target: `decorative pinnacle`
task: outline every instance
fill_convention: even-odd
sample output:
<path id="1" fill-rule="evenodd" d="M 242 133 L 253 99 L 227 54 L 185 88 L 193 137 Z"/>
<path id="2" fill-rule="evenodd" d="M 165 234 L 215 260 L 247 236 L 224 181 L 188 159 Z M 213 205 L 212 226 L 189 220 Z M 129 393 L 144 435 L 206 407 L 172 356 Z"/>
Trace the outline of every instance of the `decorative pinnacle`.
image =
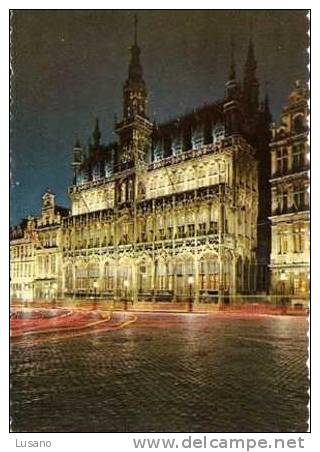
<path id="1" fill-rule="evenodd" d="M 100 143 L 101 133 L 99 127 L 99 120 L 100 119 L 96 118 L 95 129 L 93 133 L 94 143 L 95 147 L 98 147 Z"/>
<path id="2" fill-rule="evenodd" d="M 233 38 L 233 36 L 231 36 L 231 44 L 230 42 L 231 48 L 231 62 L 230 69 L 229 80 L 235 80 L 236 76 L 235 69 L 234 54 L 235 46 Z"/>
<path id="3" fill-rule="evenodd" d="M 136 13 L 134 16 L 134 45 L 137 46 L 137 36 L 138 22 L 138 18 Z"/>

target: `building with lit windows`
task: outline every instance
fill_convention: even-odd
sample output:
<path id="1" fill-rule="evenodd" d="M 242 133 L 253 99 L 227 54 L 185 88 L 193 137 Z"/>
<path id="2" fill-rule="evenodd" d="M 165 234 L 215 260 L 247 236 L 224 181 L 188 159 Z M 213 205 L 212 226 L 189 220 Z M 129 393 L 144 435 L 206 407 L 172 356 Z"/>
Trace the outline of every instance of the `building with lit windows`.
<path id="1" fill-rule="evenodd" d="M 271 198 L 269 189 L 270 167 L 269 139 L 271 119 L 267 97 L 260 103 L 253 44 L 250 39 L 242 84 L 237 81 L 233 54 L 223 99 L 195 109 L 190 113 L 161 124 L 150 121 L 147 114 L 147 91 L 135 32 L 127 80 L 123 87 L 123 119 L 114 125 L 118 140 L 107 145 L 102 144 L 98 119 L 93 134 L 93 142 L 85 149 L 78 140 L 73 149 L 73 183 L 69 189 L 71 211 L 48 223 L 44 220 L 45 206 L 40 220 L 34 218 L 33 279 L 33 295 L 40 298 L 48 290 L 52 296 L 75 297 L 97 296 L 105 299 L 158 300 L 181 300 L 192 294 L 195 301 L 228 302 L 232 296 L 267 291 L 269 282 L 270 235 L 269 212 Z"/>
<path id="2" fill-rule="evenodd" d="M 42 210 L 41 215 L 37 218 L 30 217 L 19 225 L 11 229 L 10 234 L 11 238 L 10 243 L 11 269 L 10 279 L 11 285 L 11 295 L 13 299 L 18 299 L 31 300 L 35 298 L 40 299 L 51 299 L 57 297 L 58 293 L 61 293 L 62 271 L 61 222 L 63 217 L 69 214 L 69 209 L 55 205 L 55 197 L 51 192 L 46 192 L 42 198 Z"/>
<path id="3" fill-rule="evenodd" d="M 289 96 L 287 104 L 283 110 L 279 125 L 272 125 L 272 140 L 270 144 L 272 164 L 271 178 L 272 196 L 272 246 L 271 267 L 272 277 L 271 284 L 273 293 L 283 295 L 289 295 L 298 300 L 309 298 L 309 257 L 310 250 L 309 231 L 310 227 L 309 194 L 309 157 L 307 120 L 308 114 L 308 103 L 307 90 L 297 82 L 295 88 Z"/>
<path id="4" fill-rule="evenodd" d="M 22 221 L 19 225 L 15 226 L 10 229 L 10 285 L 11 297 L 14 299 L 24 299 L 29 300 L 33 299 L 34 266 L 34 251 L 35 249 L 33 236 L 34 230 L 34 218 L 29 218 Z"/>

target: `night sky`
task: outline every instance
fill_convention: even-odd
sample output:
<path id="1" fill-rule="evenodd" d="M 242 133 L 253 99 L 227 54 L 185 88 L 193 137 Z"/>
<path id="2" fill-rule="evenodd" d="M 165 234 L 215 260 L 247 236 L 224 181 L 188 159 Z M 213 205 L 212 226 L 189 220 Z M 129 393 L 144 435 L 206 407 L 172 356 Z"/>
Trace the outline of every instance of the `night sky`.
<path id="1" fill-rule="evenodd" d="M 103 143 L 115 139 L 113 128 L 115 113 L 120 119 L 122 114 L 122 84 L 126 78 L 129 59 L 129 49 L 133 39 L 134 11 L 87 10 L 57 11 L 22 10 L 12 13 L 12 42 L 11 51 L 13 75 L 12 82 L 11 160 L 11 223 L 17 223 L 21 218 L 39 213 L 42 193 L 49 188 L 57 195 L 57 203 L 68 207 L 67 189 L 71 180 L 72 147 L 77 137 L 86 145 L 93 130 L 95 117 L 100 117 Z M 212 101 L 222 98 L 230 60 L 230 40 L 233 35 L 238 76 L 241 80 L 251 28 L 255 47 L 261 97 L 268 83 L 272 114 L 276 120 L 296 79 L 306 80 L 308 25 L 305 11 L 294 10 L 280 11 L 217 11 L 142 11 L 138 12 L 139 24 L 138 39 L 149 96 L 149 117 L 158 121 L 170 118 Z"/>

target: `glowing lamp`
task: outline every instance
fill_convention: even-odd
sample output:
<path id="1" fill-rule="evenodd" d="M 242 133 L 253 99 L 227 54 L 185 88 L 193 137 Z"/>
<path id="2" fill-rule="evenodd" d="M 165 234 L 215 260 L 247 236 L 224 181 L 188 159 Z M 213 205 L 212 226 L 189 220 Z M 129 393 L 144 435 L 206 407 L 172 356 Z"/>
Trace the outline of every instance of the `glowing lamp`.
<path id="1" fill-rule="evenodd" d="M 287 278 L 287 277 L 286 273 L 283 269 L 280 274 L 280 279 L 281 281 L 285 281 Z"/>

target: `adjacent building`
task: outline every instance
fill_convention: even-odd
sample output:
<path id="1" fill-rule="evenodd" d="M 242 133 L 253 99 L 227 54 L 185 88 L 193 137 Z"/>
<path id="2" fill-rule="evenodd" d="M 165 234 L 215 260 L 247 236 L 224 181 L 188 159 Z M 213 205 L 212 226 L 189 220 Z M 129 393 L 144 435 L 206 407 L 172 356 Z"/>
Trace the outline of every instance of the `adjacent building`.
<path id="1" fill-rule="evenodd" d="M 10 279 L 11 295 L 12 299 L 32 300 L 33 299 L 52 299 L 57 297 L 61 294 L 62 288 L 62 259 L 61 226 L 62 218 L 68 215 L 69 210 L 63 207 L 57 206 L 55 202 L 55 196 L 49 191 L 42 196 L 42 211 L 40 216 L 35 218 L 31 217 L 22 221 L 20 225 L 11 228 L 10 235 L 10 262 L 11 266 L 10 275 Z"/>
<path id="2" fill-rule="evenodd" d="M 310 224 L 309 188 L 309 155 L 307 119 L 308 115 L 308 90 L 297 81 L 295 88 L 289 96 L 287 105 L 283 109 L 279 125 L 272 125 L 272 140 L 270 144 L 272 164 L 271 184 L 272 190 L 272 212 L 271 216 L 272 228 L 271 283 L 272 293 L 282 296 L 288 296 L 299 301 L 309 298 L 310 244 L 309 236 Z"/>
<path id="3" fill-rule="evenodd" d="M 34 295 L 33 290 L 33 286 L 35 270 L 34 257 L 35 248 L 34 235 L 34 219 L 30 217 L 22 221 L 19 225 L 15 226 L 10 229 L 10 290 L 12 299 L 23 299 L 32 300 Z"/>

